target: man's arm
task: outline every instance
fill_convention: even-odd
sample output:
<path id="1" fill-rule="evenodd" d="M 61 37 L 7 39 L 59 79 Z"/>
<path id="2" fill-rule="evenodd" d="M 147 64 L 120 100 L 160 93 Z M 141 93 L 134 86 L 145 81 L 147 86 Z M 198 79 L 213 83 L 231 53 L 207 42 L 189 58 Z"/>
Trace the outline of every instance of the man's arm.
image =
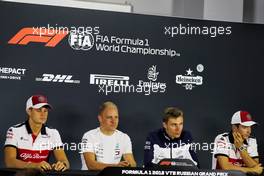
<path id="1" fill-rule="evenodd" d="M 132 153 L 127 153 L 129 154 L 123 154 L 123 156 L 124 160 L 128 162 L 129 164 L 129 166 L 134 167 L 136 167 L 136 162 Z"/>
<path id="2" fill-rule="evenodd" d="M 257 164 L 256 166 L 249 168 L 251 167 L 242 167 L 234 165 L 233 164 L 229 162 L 229 160 L 227 156 L 226 156 L 221 155 L 217 156 L 217 161 L 219 164 L 221 169 L 226 170 L 236 170 L 241 171 L 245 173 L 253 172 L 259 174 L 261 174 L 263 170 L 263 167 L 261 167 L 261 164 Z"/>
<path id="3" fill-rule="evenodd" d="M 247 167 L 252 167 L 256 166 L 259 162 L 258 159 L 256 160 L 253 159 L 248 153 L 246 148 L 244 146 L 243 148 L 244 139 L 243 139 L 241 134 L 237 132 L 233 132 L 234 142 L 234 143 L 236 147 L 239 151 L 242 159 L 246 166 Z M 242 150 L 240 149 L 241 147 L 242 149 Z M 257 149 L 258 148 L 254 149 L 257 150 Z"/>
<path id="4" fill-rule="evenodd" d="M 17 149 L 14 147 L 10 146 L 6 146 L 4 149 L 4 158 L 5 164 L 7 168 L 17 168 L 21 169 L 28 168 L 35 168 L 43 170 L 50 170 L 51 168 L 52 167 L 48 163 L 44 161 L 40 163 L 35 163 L 25 162 L 17 159 Z"/>
<path id="5" fill-rule="evenodd" d="M 57 149 L 53 151 L 55 158 L 57 162 L 56 163 L 52 165 L 55 170 L 58 171 L 64 171 L 68 169 L 69 169 L 70 165 L 66 155 L 63 149 L 61 148 L 59 149 Z"/>
<path id="6" fill-rule="evenodd" d="M 189 136 L 187 136 L 188 142 L 189 145 L 190 143 L 189 152 L 192 158 L 196 163 L 193 164 L 196 164 L 197 167 L 200 168 L 200 166 L 197 155 L 194 149 L 193 148 L 193 139 L 191 133 L 190 132 L 186 134 Z"/>
<path id="7" fill-rule="evenodd" d="M 243 160 L 244 164 L 245 162 L 246 167 L 253 167 L 259 164 L 259 159 L 257 158 L 253 159 L 248 153 L 246 149 L 245 149 L 241 151 L 240 150 L 240 155 Z"/>
<path id="8" fill-rule="evenodd" d="M 89 170 L 102 170 L 107 167 L 125 167 L 129 165 L 129 163 L 125 161 L 122 161 L 117 164 L 108 164 L 96 161 L 96 158 L 94 153 L 90 152 L 87 152 L 83 153 L 83 155 L 85 160 L 86 166 L 87 166 Z"/>
<path id="9" fill-rule="evenodd" d="M 144 149 L 144 167 L 152 167 L 153 165 L 152 160 L 154 156 L 153 145 L 151 141 L 151 139 L 149 135 L 146 139 Z"/>
<path id="10" fill-rule="evenodd" d="M 197 155 L 195 151 L 190 149 L 189 148 L 189 152 L 192 158 L 196 163 L 198 165 L 195 165 L 199 168 L 200 168 L 200 164 L 199 164 Z"/>

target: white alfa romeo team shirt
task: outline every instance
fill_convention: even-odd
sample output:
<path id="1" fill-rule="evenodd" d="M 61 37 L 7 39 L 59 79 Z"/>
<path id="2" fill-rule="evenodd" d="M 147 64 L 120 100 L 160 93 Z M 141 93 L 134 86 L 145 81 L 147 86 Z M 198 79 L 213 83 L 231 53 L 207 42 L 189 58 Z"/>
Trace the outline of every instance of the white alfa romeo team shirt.
<path id="1" fill-rule="evenodd" d="M 49 157 L 51 151 L 58 148 L 63 147 L 63 145 L 59 132 L 55 129 L 51 129 L 44 125 L 42 127 L 41 132 L 38 136 L 34 137 L 32 137 L 32 131 L 29 125 L 28 121 L 25 122 L 9 128 L 7 132 L 6 139 L 4 147 L 13 147 L 17 149 L 17 159 L 27 162 L 31 162 L 38 163 L 44 161 L 48 161 Z"/>
<path id="2" fill-rule="evenodd" d="M 213 155 L 212 158 L 212 169 L 221 169 L 218 162 L 217 161 L 217 156 L 221 155 L 224 156 L 228 157 L 229 162 L 233 164 L 234 165 L 242 167 L 245 166 L 241 157 L 240 154 L 239 150 L 235 148 L 234 141 L 231 131 L 230 133 L 224 133 L 219 135 L 215 138 Z M 257 148 L 257 142 L 255 138 L 249 137 L 244 143 L 243 145 L 246 149 L 250 157 L 254 158 L 258 158 L 259 157 Z"/>

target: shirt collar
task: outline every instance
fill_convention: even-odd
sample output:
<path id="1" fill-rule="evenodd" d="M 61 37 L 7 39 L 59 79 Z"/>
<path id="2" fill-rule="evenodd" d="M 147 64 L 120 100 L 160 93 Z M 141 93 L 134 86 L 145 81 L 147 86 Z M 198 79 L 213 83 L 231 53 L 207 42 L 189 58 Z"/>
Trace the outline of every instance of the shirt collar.
<path id="1" fill-rule="evenodd" d="M 28 134 L 32 134 L 32 130 L 29 124 L 29 123 L 28 119 L 26 122 L 25 120 L 26 129 L 28 133 Z M 46 131 L 46 126 L 43 124 L 41 128 L 41 135 L 46 135 L 47 134 Z"/>

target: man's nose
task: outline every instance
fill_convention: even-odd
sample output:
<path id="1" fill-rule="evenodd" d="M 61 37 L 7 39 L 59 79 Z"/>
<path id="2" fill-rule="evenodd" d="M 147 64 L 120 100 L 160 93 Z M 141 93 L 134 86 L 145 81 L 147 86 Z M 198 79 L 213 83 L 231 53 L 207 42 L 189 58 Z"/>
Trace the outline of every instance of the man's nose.
<path id="1" fill-rule="evenodd" d="M 43 116 L 46 112 L 45 111 L 41 111 L 41 113 Z"/>
<path id="2" fill-rule="evenodd" d="M 45 109 L 41 109 L 40 113 L 42 114 L 40 115 L 44 115 L 47 111 Z"/>
<path id="3" fill-rule="evenodd" d="M 175 130 L 179 130 L 179 126 L 176 125 L 175 128 Z"/>

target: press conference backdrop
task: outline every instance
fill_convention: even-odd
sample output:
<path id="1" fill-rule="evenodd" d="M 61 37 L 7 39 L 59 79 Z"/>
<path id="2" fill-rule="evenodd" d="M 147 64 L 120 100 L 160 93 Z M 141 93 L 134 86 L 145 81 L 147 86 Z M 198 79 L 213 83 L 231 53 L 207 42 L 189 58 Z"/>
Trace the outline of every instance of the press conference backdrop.
<path id="1" fill-rule="evenodd" d="M 197 20 L 167 17 L 141 15 L 61 7 L 23 4 L 6 2 L 0 2 L 1 31 L 0 36 L 0 87 L 1 126 L 0 139 L 1 145 L 4 145 L 6 130 L 11 126 L 26 120 L 25 104 L 28 97 L 34 94 L 43 94 L 47 96 L 50 103 L 53 107 L 49 114 L 48 125 L 59 130 L 64 143 L 68 144 L 66 151 L 73 169 L 79 169 L 81 165 L 79 151 L 77 145 L 85 132 L 98 126 L 97 116 L 99 104 L 110 99 L 119 106 L 120 120 L 119 129 L 131 137 L 135 157 L 139 166 L 143 164 L 144 141 L 149 132 L 162 126 L 162 111 L 168 106 L 176 106 L 182 108 L 184 112 L 184 128 L 191 131 L 195 142 L 200 144 L 197 150 L 201 168 L 211 168 L 211 152 L 209 145 L 214 139 L 217 134 L 230 130 L 230 121 L 232 114 L 238 110 L 248 110 L 259 124 L 252 131 L 258 139 L 259 153 L 263 162 L 263 149 L 264 145 L 263 130 L 263 77 L 264 25 L 259 25 Z M 4 167 L 3 158 L 3 152 L 0 152 L 1 161 L 0 167 Z"/>

